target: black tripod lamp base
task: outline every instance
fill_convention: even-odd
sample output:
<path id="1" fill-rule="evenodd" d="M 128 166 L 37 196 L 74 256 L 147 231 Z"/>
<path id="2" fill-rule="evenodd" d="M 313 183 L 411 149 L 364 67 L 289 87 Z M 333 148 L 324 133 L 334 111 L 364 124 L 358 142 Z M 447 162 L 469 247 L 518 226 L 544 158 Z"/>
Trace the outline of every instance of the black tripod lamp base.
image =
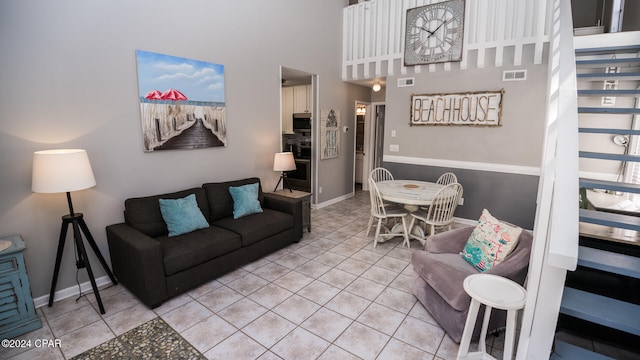
<path id="1" fill-rule="evenodd" d="M 274 193 L 277 189 L 281 182 L 283 183 L 283 189 L 285 188 L 289 189 L 290 192 L 292 192 L 292 190 L 289 184 L 287 176 L 285 172 L 282 172 L 279 180 L 277 184 L 274 189 Z"/>
<path id="2" fill-rule="evenodd" d="M 101 253 L 84 220 L 82 213 L 72 213 L 62 217 L 62 225 L 59 240 L 52 284 L 50 293 L 48 307 L 52 306 L 63 253 L 69 225 L 73 227 L 73 235 L 77 253 L 76 267 L 79 269 L 86 268 L 101 314 L 105 314 L 105 311 L 94 276 L 87 254 L 83 241 L 82 234 L 84 233 L 87 242 L 100 262 L 103 268 L 112 281 L 113 285 L 117 285 L 117 281 Z"/>

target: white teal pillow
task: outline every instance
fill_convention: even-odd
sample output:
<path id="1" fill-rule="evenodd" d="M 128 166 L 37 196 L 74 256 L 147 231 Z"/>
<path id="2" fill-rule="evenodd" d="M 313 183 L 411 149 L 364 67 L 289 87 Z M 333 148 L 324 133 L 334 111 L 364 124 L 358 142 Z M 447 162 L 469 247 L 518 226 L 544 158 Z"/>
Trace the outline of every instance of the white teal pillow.
<path id="1" fill-rule="evenodd" d="M 510 252 L 516 247 L 519 237 L 522 231 L 520 227 L 510 225 L 500 221 L 491 215 L 488 210 L 484 209 L 478 223 L 467 241 L 463 250 L 461 253 L 462 257 L 477 269 L 483 272 L 495 266 L 505 259 Z"/>
<path id="2" fill-rule="evenodd" d="M 259 191 L 259 183 L 250 184 L 236 187 L 229 187 L 229 191 L 234 201 L 234 206 L 233 217 L 236 219 L 249 215 L 263 212 L 263 210 L 258 199 Z"/>
<path id="3" fill-rule="evenodd" d="M 195 195 L 191 194 L 186 197 L 178 199 L 159 199 L 159 203 L 162 216 L 166 224 L 169 231 L 168 237 L 182 235 L 200 229 L 208 228 L 209 225 L 197 204 Z"/>

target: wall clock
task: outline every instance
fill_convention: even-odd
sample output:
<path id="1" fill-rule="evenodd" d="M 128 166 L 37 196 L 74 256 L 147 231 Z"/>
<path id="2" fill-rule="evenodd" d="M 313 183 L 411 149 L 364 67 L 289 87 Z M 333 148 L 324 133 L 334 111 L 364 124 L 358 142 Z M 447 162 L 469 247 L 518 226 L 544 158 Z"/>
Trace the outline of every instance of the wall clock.
<path id="1" fill-rule="evenodd" d="M 404 57 L 405 65 L 415 65 L 454 61 L 460 61 L 462 57 L 462 47 L 465 0 L 451 0 L 413 8 L 407 10 Z"/>

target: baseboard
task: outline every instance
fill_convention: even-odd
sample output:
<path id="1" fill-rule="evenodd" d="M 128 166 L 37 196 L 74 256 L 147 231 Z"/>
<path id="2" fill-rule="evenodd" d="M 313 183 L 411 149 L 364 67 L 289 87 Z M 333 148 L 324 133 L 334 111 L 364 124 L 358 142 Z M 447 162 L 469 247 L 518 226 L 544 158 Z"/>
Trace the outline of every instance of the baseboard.
<path id="1" fill-rule="evenodd" d="M 350 198 L 354 196 L 354 192 L 351 192 L 339 197 L 320 203 L 313 205 L 312 204 L 312 208 L 317 209 L 319 209 L 339 202 Z"/>
<path id="2" fill-rule="evenodd" d="M 55 302 L 71 297 L 79 295 L 78 284 L 70 287 L 56 291 L 54 297 L 54 302 Z M 42 307 L 48 305 L 49 298 L 49 294 L 44 295 L 34 299 L 34 304 L 36 308 Z M 99 289 L 106 285 L 112 284 L 111 279 L 106 275 L 95 279 L 96 280 L 96 284 Z M 88 282 L 81 283 L 80 286 L 82 293 L 92 293 L 93 291 L 90 281 L 86 281 Z"/>

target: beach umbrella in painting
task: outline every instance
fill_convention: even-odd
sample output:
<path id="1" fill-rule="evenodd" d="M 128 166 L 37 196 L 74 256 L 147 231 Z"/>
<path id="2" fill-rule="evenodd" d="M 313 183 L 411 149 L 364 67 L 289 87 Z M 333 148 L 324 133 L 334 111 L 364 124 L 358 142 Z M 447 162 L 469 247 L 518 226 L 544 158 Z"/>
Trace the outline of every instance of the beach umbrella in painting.
<path id="1" fill-rule="evenodd" d="M 174 101 L 187 100 L 187 98 L 183 93 L 178 90 L 174 89 L 168 89 L 160 97 L 164 100 L 172 100 Z"/>
<path id="2" fill-rule="evenodd" d="M 161 100 L 162 98 L 162 93 L 158 90 L 152 90 L 145 95 L 145 98 L 151 100 Z"/>

